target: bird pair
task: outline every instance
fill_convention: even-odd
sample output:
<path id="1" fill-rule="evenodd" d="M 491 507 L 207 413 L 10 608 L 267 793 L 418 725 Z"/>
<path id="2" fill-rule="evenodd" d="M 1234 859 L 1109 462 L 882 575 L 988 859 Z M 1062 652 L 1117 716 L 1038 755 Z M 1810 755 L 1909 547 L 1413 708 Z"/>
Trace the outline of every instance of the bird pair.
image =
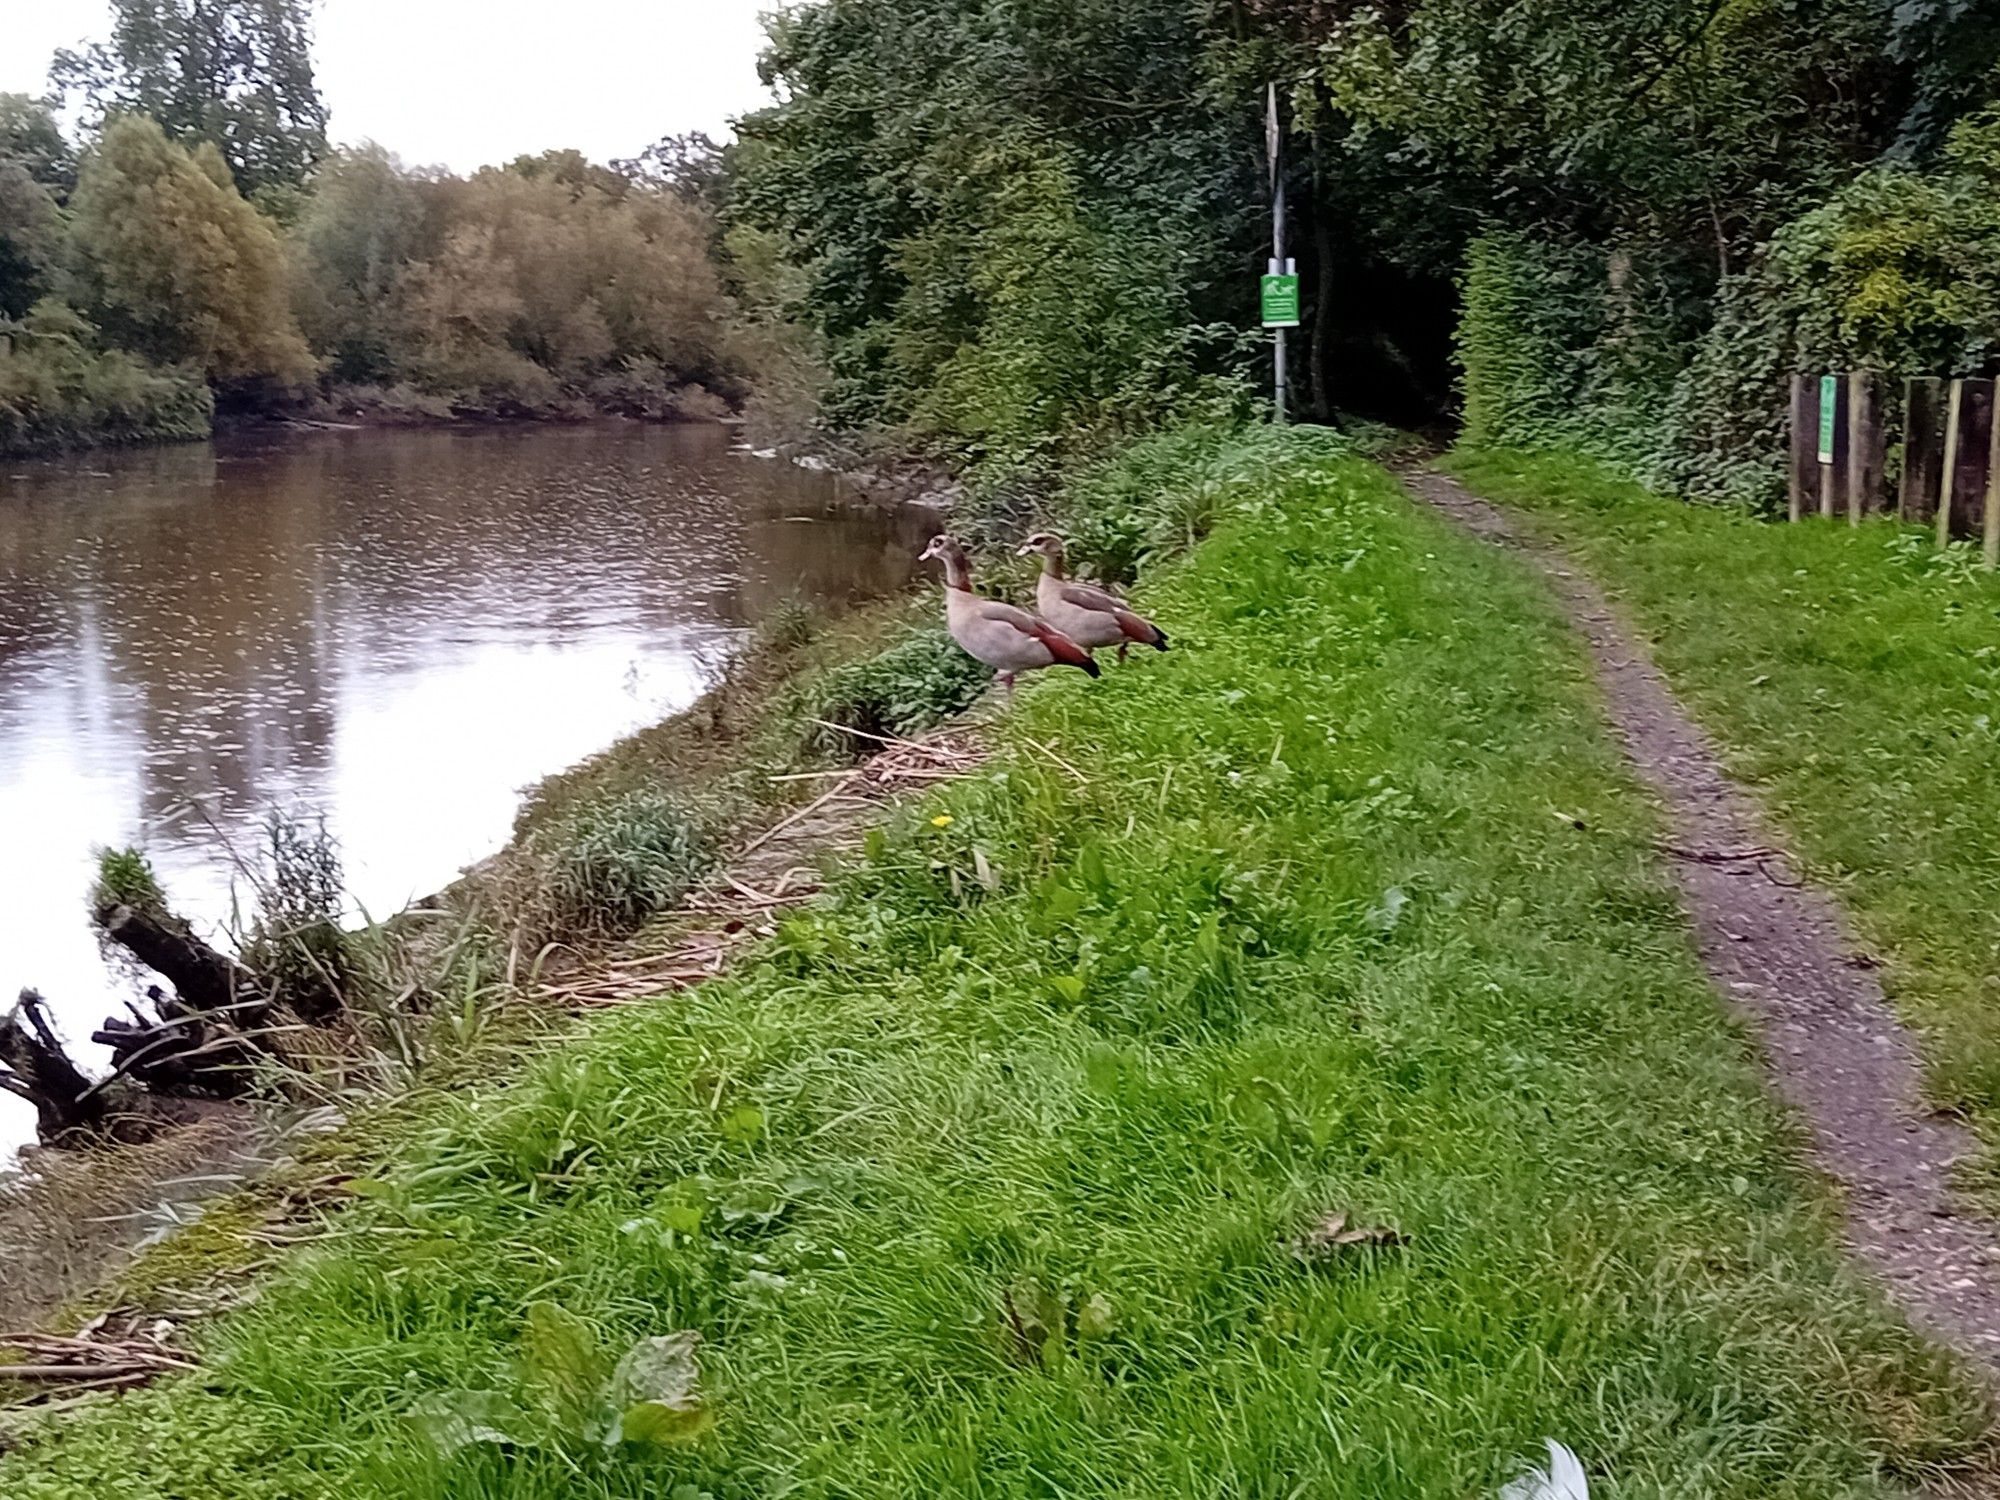
<path id="1" fill-rule="evenodd" d="M 957 644 L 971 656 L 995 668 L 1010 695 L 1017 673 L 1059 664 L 1072 665 L 1096 678 L 1101 671 L 1089 652 L 1096 647 L 1117 644 L 1121 661 L 1133 642 L 1167 650 L 1167 635 L 1109 591 L 1066 578 L 1063 541 L 1044 531 L 1027 538 L 1018 555 L 1040 555 L 1044 561 L 1037 583 L 1037 611 L 1031 611 L 972 592 L 969 561 L 961 545 L 950 535 L 935 536 L 918 560 L 942 559 L 945 572 L 947 629 Z"/>

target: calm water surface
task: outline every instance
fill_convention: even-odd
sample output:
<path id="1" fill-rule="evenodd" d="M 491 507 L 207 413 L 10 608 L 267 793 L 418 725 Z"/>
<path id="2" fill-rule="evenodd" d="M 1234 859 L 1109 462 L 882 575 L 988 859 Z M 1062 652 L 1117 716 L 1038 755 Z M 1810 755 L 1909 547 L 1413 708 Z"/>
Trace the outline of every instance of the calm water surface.
<path id="1" fill-rule="evenodd" d="M 381 914 L 434 890 L 507 839 L 521 788 L 697 697 L 707 673 L 777 601 L 793 596 L 832 606 L 897 588 L 909 575 L 925 522 L 844 505 L 831 478 L 735 452 L 724 428 L 625 426 L 484 432 L 330 433 L 274 441 L 87 456 L 56 465 L 0 464 L 0 1009 L 25 985 L 46 993 L 80 1056 L 100 1057 L 84 1038 L 129 988 L 101 959 L 83 916 L 95 844 L 142 843 L 176 904 L 213 929 L 231 909 L 229 845 L 253 851 L 267 809 L 324 814 L 343 848 L 349 885 L 367 909 Z M 0 1148 L 31 1133 L 31 1112 L 0 1094 Z"/>

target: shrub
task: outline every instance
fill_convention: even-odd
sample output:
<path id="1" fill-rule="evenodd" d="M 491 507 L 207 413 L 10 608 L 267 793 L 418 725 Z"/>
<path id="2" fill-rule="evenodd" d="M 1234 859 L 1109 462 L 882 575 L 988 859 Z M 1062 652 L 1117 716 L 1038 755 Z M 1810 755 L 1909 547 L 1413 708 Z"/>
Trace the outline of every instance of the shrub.
<path id="1" fill-rule="evenodd" d="M 528 844 L 537 871 L 537 908 L 529 925 L 543 938 L 572 935 L 618 937 L 636 930 L 654 916 L 676 905 L 717 859 L 715 820 L 705 811 L 664 789 L 646 788 L 581 807 L 560 823 L 537 831 Z"/>
<path id="2" fill-rule="evenodd" d="M 121 906 L 144 912 L 162 912 L 166 910 L 164 892 L 149 859 L 135 846 L 102 848 L 97 851 L 98 874 L 89 899 L 93 913 L 107 913 Z"/>
<path id="3" fill-rule="evenodd" d="M 98 350 L 96 328 L 73 310 L 54 299 L 43 299 L 20 321 L 0 320 L 0 454 L 25 454 L 93 443 L 200 440 L 209 436 L 214 401 L 205 384 L 192 374 L 160 368 L 125 352 Z"/>
<path id="4" fill-rule="evenodd" d="M 329 1019 L 344 1009 L 356 970 L 341 919 L 345 900 L 339 852 L 321 817 L 308 822 L 274 811 L 266 820 L 263 868 L 257 878 L 258 916 L 243 944 L 243 960 L 299 1015 L 314 1022 Z"/>
<path id="5" fill-rule="evenodd" d="M 850 755 L 868 754 L 877 746 L 865 736 L 905 736 L 929 727 L 964 710 L 980 695 L 993 675 L 990 668 L 968 656 L 941 628 L 929 628 L 874 656 L 836 668 L 817 680 L 809 699 L 809 714 L 860 733 L 850 734 L 813 725 L 807 735 L 808 744 L 820 750 Z"/>

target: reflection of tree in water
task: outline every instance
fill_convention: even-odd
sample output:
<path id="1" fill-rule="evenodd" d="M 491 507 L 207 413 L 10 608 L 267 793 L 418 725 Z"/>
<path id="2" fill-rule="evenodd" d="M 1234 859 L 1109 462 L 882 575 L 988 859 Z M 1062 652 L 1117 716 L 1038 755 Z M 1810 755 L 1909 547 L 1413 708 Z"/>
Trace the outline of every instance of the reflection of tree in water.
<path id="1" fill-rule="evenodd" d="M 831 477 L 733 454 L 724 428 L 589 428 L 331 435 L 306 441 L 144 451 L 90 459 L 95 472 L 48 465 L 13 486 L 0 526 L 0 556 L 14 585 L 0 601 L 0 639 L 60 652 L 69 684 L 93 683 L 116 708 L 118 753 L 139 771 L 140 816 L 151 820 L 194 797 L 249 818 L 271 803 L 313 798 L 330 778 L 342 694 L 423 675 L 477 643 L 579 639 L 605 629 L 664 641 L 753 622 L 780 600 L 797 597 L 837 607 L 902 585 L 929 523 L 841 505 Z M 74 720 L 78 711 L 55 693 L 41 709 Z M 77 721 L 71 733 L 104 733 Z"/>

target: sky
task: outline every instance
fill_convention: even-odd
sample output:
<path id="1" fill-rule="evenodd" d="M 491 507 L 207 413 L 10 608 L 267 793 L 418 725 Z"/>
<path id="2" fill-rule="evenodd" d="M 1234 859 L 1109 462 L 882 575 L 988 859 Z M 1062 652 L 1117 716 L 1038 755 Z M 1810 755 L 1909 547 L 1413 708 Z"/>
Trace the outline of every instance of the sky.
<path id="1" fill-rule="evenodd" d="M 722 140 L 728 119 L 767 102 L 754 67 L 763 40 L 758 16 L 777 0 L 319 0 L 315 55 L 320 86 L 331 113 L 330 134 L 340 144 L 372 139 L 413 166 L 442 165 L 461 171 L 547 149 L 572 147 L 597 160 L 632 156 L 663 135 L 702 130 Z M 0 92 L 43 93 L 52 51 L 109 33 L 107 0 L 0 0 Z"/>

